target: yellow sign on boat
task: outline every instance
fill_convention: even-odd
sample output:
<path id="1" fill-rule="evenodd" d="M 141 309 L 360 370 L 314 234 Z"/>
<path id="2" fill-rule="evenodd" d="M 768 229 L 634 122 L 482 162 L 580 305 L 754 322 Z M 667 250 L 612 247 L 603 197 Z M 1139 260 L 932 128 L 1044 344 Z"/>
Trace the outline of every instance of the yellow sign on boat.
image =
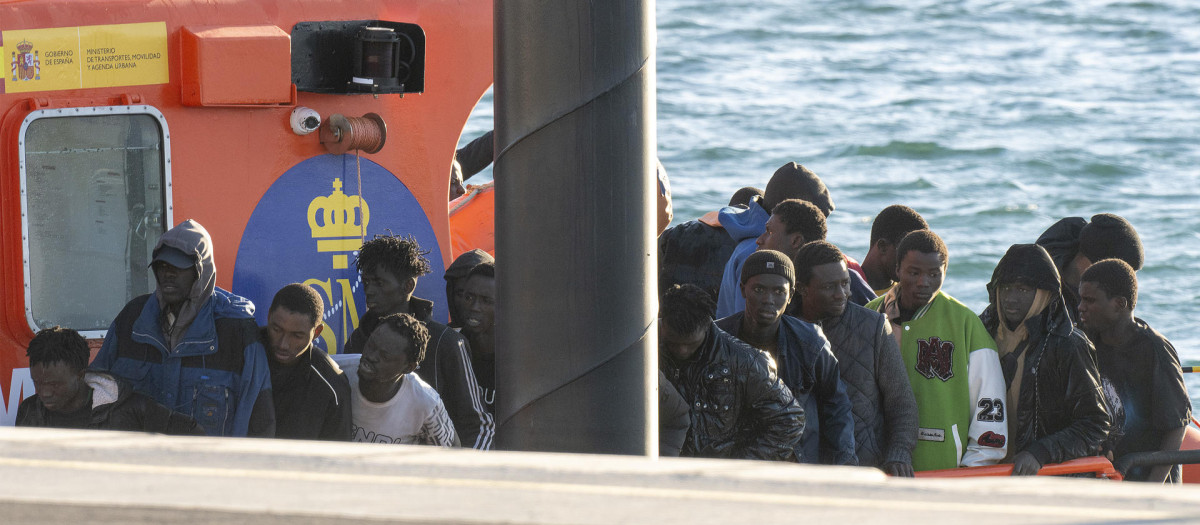
<path id="1" fill-rule="evenodd" d="M 169 79 L 166 22 L 143 23 L 88 26 L 4 31 L 0 38 L 4 44 L 3 53 L 10 66 L 5 77 L 4 92 L 12 93 L 156 84 L 168 83 Z"/>

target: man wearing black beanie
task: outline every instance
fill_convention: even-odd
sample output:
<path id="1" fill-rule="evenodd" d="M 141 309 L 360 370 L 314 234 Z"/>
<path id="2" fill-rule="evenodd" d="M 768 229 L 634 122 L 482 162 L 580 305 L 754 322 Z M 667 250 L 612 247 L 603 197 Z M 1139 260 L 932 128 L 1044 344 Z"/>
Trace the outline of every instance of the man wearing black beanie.
<path id="1" fill-rule="evenodd" d="M 855 449 L 852 405 L 840 376 L 840 369 L 829 342 L 813 324 L 783 314 L 795 290 L 795 276 L 793 264 L 789 256 L 775 250 L 760 250 L 751 254 L 743 265 L 740 279 L 745 303 L 744 310 L 717 321 L 718 327 L 752 346 L 768 353 L 779 363 L 779 376 L 790 389 L 807 415 L 806 429 L 797 454 L 801 462 L 846 465 L 858 465 Z"/>

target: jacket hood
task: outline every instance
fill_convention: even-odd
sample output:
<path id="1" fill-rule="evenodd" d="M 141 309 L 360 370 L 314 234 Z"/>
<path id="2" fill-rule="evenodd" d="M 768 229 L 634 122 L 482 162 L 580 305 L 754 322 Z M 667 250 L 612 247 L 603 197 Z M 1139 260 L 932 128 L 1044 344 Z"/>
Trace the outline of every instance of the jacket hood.
<path id="1" fill-rule="evenodd" d="M 84 380 L 87 385 L 92 388 L 92 406 L 93 410 L 105 405 L 111 405 L 127 399 L 133 392 L 130 384 L 110 374 L 98 371 L 89 370 L 84 373 Z"/>
<path id="2" fill-rule="evenodd" d="M 211 297 L 212 315 L 215 318 L 254 319 L 255 306 L 252 301 L 246 298 L 227 291 L 217 286 Z"/>
<path id="3" fill-rule="evenodd" d="M 1018 244 L 1010 247 L 998 263 L 988 284 L 989 305 L 980 316 L 988 331 L 994 335 L 1001 317 L 997 308 L 998 289 L 1001 284 L 1010 283 L 1019 283 L 1050 292 L 1052 298 L 1042 314 L 1032 317 L 1029 321 L 1043 324 L 1038 328 L 1053 332 L 1064 330 L 1069 333 L 1073 326 L 1065 309 L 1065 303 L 1061 294 L 1061 279 L 1053 259 L 1043 247 L 1036 244 Z"/>
<path id="4" fill-rule="evenodd" d="M 189 219 L 164 233 L 155 247 L 154 254 L 158 253 L 164 246 L 169 246 L 193 257 L 198 276 L 172 327 L 168 329 L 169 346 L 173 348 L 182 338 L 204 303 L 213 295 L 216 281 L 216 274 L 211 237 L 204 227 L 194 220 Z M 160 304 L 164 304 L 160 292 L 156 289 L 155 296 Z"/>
<path id="5" fill-rule="evenodd" d="M 445 271 L 444 278 L 447 282 L 465 277 L 475 266 L 485 262 L 494 263 L 496 259 L 485 251 L 477 248 L 460 254 Z"/>
<path id="6" fill-rule="evenodd" d="M 1027 285 L 1037 289 L 1048 290 L 1058 294 L 1061 286 L 1061 281 L 1058 270 L 1047 251 L 1039 245 L 1033 244 L 1017 244 L 1010 247 L 998 263 L 987 286 L 990 301 L 995 302 L 997 288 L 1004 283 L 1018 283 Z"/>
<path id="7" fill-rule="evenodd" d="M 761 200 L 756 199 L 750 203 L 748 208 L 733 206 L 722 208 L 718 213 L 718 219 L 721 225 L 735 241 L 740 242 L 748 238 L 752 239 L 761 235 L 765 230 L 765 226 L 771 214 L 761 205 Z"/>
<path id="8" fill-rule="evenodd" d="M 1060 273 L 1071 263 L 1078 253 L 1080 241 L 1080 237 L 1083 227 L 1087 225 L 1087 221 L 1081 217 L 1067 217 L 1060 220 L 1051 226 L 1037 239 L 1036 243 L 1047 250 Z"/>
<path id="9" fill-rule="evenodd" d="M 465 277 L 473 268 L 482 263 L 495 263 L 494 257 L 483 250 L 477 248 L 459 255 L 445 271 L 444 276 L 446 283 L 446 303 L 451 325 L 457 326 L 459 319 L 463 316 L 457 311 L 454 299 L 454 288 L 456 281 Z"/>

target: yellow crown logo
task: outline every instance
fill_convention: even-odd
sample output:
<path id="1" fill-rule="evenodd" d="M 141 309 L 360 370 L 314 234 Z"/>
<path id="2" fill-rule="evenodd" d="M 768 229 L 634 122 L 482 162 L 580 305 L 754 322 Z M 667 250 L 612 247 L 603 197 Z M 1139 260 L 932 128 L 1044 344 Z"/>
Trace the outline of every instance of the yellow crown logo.
<path id="1" fill-rule="evenodd" d="M 318 239 L 317 248 L 319 252 L 353 252 L 361 247 L 363 235 L 369 222 L 369 205 L 358 195 L 349 196 L 343 193 L 341 180 L 334 178 L 333 191 L 329 196 L 318 196 L 309 203 L 307 214 L 308 223 L 314 239 Z M 347 254 L 335 254 L 333 258 L 333 268 L 344 269 L 348 267 Z"/>
<path id="2" fill-rule="evenodd" d="M 33 48 L 33 44 L 25 40 L 24 40 L 17 44 L 17 49 L 22 53 L 27 53 L 31 52 Z"/>

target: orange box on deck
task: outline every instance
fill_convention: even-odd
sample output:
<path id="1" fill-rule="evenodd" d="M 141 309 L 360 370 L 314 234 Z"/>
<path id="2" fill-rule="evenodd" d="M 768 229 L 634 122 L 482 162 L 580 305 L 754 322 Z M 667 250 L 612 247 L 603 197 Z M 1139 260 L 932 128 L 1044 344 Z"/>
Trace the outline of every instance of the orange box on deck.
<path id="1" fill-rule="evenodd" d="M 289 34 L 274 25 L 258 26 L 216 27 L 184 27 L 181 32 L 182 88 L 182 103 L 187 106 L 273 105 L 290 104 L 294 99 L 291 81 L 291 46 Z"/>

